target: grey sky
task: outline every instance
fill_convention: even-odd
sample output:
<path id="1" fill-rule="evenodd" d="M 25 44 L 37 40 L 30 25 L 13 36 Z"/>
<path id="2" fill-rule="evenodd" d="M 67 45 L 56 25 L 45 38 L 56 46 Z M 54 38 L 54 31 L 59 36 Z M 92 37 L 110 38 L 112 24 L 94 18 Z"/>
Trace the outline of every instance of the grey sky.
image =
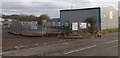
<path id="1" fill-rule="evenodd" d="M 0 10 L 2 10 L 2 12 L 0 12 L 0 13 L 7 14 L 23 14 L 34 15 L 38 16 L 42 14 L 47 14 L 51 17 L 53 18 L 58 17 L 60 16 L 59 11 L 59 10 L 64 9 L 70 9 L 71 7 L 72 5 L 73 7 L 73 9 L 79 8 L 90 7 L 100 7 L 98 6 L 102 7 L 107 6 L 112 6 L 116 9 L 118 9 L 118 1 L 120 0 L 97 0 L 99 1 L 95 0 L 42 0 L 44 1 L 40 0 L 21 0 L 23 1 L 19 0 L 14 0 L 16 1 L 12 0 L 3 0 L 2 2 L 2 6 Z"/>

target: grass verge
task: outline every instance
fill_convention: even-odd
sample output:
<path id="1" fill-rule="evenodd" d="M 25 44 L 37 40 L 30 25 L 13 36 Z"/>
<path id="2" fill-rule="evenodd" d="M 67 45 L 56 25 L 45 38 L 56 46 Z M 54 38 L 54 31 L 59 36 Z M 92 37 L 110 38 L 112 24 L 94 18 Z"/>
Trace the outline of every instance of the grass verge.
<path id="1" fill-rule="evenodd" d="M 101 31 L 103 34 L 106 34 L 114 32 L 120 32 L 120 29 L 116 28 L 112 29 L 105 29 Z"/>

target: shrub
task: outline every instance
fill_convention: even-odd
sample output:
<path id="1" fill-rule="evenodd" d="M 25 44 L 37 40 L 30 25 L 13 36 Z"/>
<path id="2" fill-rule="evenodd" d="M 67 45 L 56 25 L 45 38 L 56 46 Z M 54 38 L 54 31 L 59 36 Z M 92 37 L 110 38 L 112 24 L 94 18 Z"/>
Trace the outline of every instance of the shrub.
<path id="1" fill-rule="evenodd" d="M 116 28 L 112 28 L 114 29 L 106 29 L 102 30 L 102 33 L 105 34 L 115 32 L 119 32 L 120 29 Z"/>

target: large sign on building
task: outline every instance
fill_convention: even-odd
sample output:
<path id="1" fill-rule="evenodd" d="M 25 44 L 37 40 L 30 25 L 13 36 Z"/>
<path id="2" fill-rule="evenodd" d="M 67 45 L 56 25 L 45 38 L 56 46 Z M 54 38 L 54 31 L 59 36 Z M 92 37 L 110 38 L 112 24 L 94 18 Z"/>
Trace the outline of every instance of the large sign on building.
<path id="1" fill-rule="evenodd" d="M 78 30 L 78 24 L 79 23 L 76 22 L 72 23 L 72 30 Z"/>
<path id="2" fill-rule="evenodd" d="M 81 30 L 82 29 L 86 29 L 87 28 L 87 24 L 85 23 L 81 23 L 79 25 Z"/>

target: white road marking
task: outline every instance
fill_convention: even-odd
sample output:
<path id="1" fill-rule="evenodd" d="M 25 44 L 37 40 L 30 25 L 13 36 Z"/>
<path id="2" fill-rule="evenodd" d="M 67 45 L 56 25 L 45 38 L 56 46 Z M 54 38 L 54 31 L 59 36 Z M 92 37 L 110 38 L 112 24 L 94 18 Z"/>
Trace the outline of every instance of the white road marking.
<path id="1" fill-rule="evenodd" d="M 87 49 L 91 48 L 92 47 L 87 47 Z"/>
<path id="2" fill-rule="evenodd" d="M 80 51 L 91 48 L 98 46 L 96 45 L 92 45 L 94 46 L 85 47 L 87 48 L 82 48 L 77 50 L 71 51 L 65 53 L 63 54 L 68 54 Z"/>
<path id="3" fill-rule="evenodd" d="M 93 53 L 92 53 L 88 55 L 85 56 L 93 56 L 93 55 L 104 51 L 108 49 L 110 49 L 114 47 L 118 47 L 118 45 L 114 45 L 116 46 L 109 47 L 106 49 L 104 49 L 100 51 Z"/>
<path id="4" fill-rule="evenodd" d="M 98 45 L 92 45 L 94 46 L 90 46 L 92 47 L 96 47 Z"/>
<path id="5" fill-rule="evenodd" d="M 75 52 L 77 51 L 75 51 L 71 51 L 63 54 L 67 54 Z"/>
<path id="6" fill-rule="evenodd" d="M 79 49 L 81 50 L 85 50 L 87 48 L 81 48 L 83 49 Z"/>
<path id="7" fill-rule="evenodd" d="M 119 40 L 112 40 L 114 41 L 105 42 L 109 44 L 115 42 Z"/>
<path id="8" fill-rule="evenodd" d="M 76 52 L 81 50 L 75 50 Z"/>
<path id="9" fill-rule="evenodd" d="M 98 46 L 96 45 L 91 45 L 93 46 L 89 46 L 85 48 L 82 48 L 77 50 L 71 51 L 65 53 L 63 54 L 68 54 L 73 53 L 78 51 L 82 51 L 83 50 L 92 48 Z M 112 40 L 114 41 L 106 42 L 107 43 L 112 43 L 117 41 L 119 40 Z"/>

